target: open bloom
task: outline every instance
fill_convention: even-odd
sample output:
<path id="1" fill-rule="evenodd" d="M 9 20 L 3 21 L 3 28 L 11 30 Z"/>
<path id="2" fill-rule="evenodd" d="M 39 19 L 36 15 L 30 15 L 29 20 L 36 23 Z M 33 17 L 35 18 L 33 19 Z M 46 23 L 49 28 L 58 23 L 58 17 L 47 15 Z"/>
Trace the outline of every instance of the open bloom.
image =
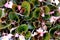
<path id="1" fill-rule="evenodd" d="M 11 34 L 6 35 L 2 36 L 2 40 L 7 40 L 11 39 L 13 35 Z"/>
<path id="2" fill-rule="evenodd" d="M 51 16 L 50 21 L 52 24 L 54 22 L 55 23 L 58 18 L 59 20 L 60 16 L 59 17 Z"/>
<path id="3" fill-rule="evenodd" d="M 4 36 L 3 35 L 2 40 L 9 40 L 8 36 Z"/>
<path id="4" fill-rule="evenodd" d="M 12 8 L 13 2 L 12 1 L 5 3 L 4 7 L 5 6 L 7 8 Z"/>
<path id="5" fill-rule="evenodd" d="M 22 9 L 21 8 L 20 4 L 19 6 L 18 4 L 18 10 Z"/>
<path id="6" fill-rule="evenodd" d="M 59 1 L 57 0 L 51 0 L 51 3 L 56 3 L 57 6 L 59 3 Z"/>
<path id="7" fill-rule="evenodd" d="M 39 28 L 38 30 L 37 28 L 37 31 L 40 35 L 42 38 L 44 34 L 45 33 L 48 31 L 41 29 L 43 28 Z"/>
<path id="8" fill-rule="evenodd" d="M 9 34 L 7 35 L 9 39 L 14 35 L 11 34 Z"/>

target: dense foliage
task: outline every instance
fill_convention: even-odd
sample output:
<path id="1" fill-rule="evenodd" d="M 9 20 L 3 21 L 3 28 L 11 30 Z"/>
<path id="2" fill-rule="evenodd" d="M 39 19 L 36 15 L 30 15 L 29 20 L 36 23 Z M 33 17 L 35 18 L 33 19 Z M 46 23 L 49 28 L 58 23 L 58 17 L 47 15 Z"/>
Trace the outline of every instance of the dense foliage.
<path id="1" fill-rule="evenodd" d="M 4 37 L 3 33 L 12 34 L 14 38 L 13 40 L 48 40 L 52 39 L 56 40 L 54 39 L 60 40 L 60 0 L 54 0 L 56 1 L 50 0 L 0 0 L 0 32 L 1 36 L 0 34 L 1 38 L 3 34 Z M 14 37 L 16 33 L 20 36 L 24 37 L 22 38 L 18 37 L 18 39 L 14 39 L 16 38 Z"/>

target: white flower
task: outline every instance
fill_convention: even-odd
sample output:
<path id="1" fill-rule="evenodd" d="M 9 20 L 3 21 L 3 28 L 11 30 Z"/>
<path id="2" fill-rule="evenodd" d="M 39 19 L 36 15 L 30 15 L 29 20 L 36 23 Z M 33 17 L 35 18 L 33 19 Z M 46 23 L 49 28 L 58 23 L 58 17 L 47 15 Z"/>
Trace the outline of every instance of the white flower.
<path id="1" fill-rule="evenodd" d="M 11 34 L 9 34 L 7 35 L 9 39 L 14 35 Z"/>
<path id="2" fill-rule="evenodd" d="M 9 40 L 8 36 L 4 36 L 3 35 L 2 40 Z"/>
<path id="3" fill-rule="evenodd" d="M 51 0 L 52 3 L 56 3 L 57 6 L 59 3 L 59 1 L 57 0 L 53 1 L 55 0 Z"/>
<path id="4" fill-rule="evenodd" d="M 43 32 L 42 28 L 38 28 L 40 29 L 37 29 L 38 34 L 39 33 Z"/>
<path id="5" fill-rule="evenodd" d="M 8 7 L 8 8 L 12 8 L 13 3 L 14 2 L 10 1 Z"/>
<path id="6" fill-rule="evenodd" d="M 25 40 L 25 38 L 22 34 L 20 35 L 19 36 L 19 40 Z"/>
<path id="7" fill-rule="evenodd" d="M 4 37 L 6 33 L 3 32 L 2 34 Z"/>
<path id="8" fill-rule="evenodd" d="M 59 17 L 60 19 L 60 17 L 51 16 L 50 21 L 52 24 L 54 21 L 54 24 Z"/>

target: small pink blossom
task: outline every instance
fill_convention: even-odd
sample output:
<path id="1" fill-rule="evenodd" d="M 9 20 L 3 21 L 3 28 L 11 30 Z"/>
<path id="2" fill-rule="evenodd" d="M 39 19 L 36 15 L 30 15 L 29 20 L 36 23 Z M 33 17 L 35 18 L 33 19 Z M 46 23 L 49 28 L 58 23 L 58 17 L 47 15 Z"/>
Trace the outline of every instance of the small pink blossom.
<path id="1" fill-rule="evenodd" d="M 60 16 L 58 17 L 52 16 L 51 15 L 50 22 L 53 23 L 54 22 L 55 23 L 58 18 L 60 18 Z"/>
<path id="2" fill-rule="evenodd" d="M 19 37 L 19 34 L 17 33 L 16 32 L 15 37 Z"/>
<path id="3" fill-rule="evenodd" d="M 51 11 L 50 14 L 54 14 L 54 11 Z"/>
<path id="4" fill-rule="evenodd" d="M 45 23 L 46 22 L 42 21 L 42 25 L 45 25 Z"/>
<path id="5" fill-rule="evenodd" d="M 6 5 L 3 5 L 7 8 L 12 8 L 13 3 L 14 2 L 10 1 L 4 4 Z"/>
<path id="6" fill-rule="evenodd" d="M 21 8 L 20 4 L 19 6 L 18 4 L 18 10 L 22 9 Z"/>
<path id="7" fill-rule="evenodd" d="M 60 36 L 60 32 L 56 33 Z"/>
<path id="8" fill-rule="evenodd" d="M 48 31 L 44 31 L 42 30 L 44 29 L 40 28 L 36 30 L 38 31 L 37 32 L 40 34 L 41 38 L 44 34 L 45 33 Z"/>
<path id="9" fill-rule="evenodd" d="M 9 39 L 14 35 L 11 34 L 9 34 L 7 35 Z"/>
<path id="10" fill-rule="evenodd" d="M 6 2 L 4 6 L 7 8 L 8 8 L 8 1 L 7 4 Z"/>
<path id="11" fill-rule="evenodd" d="M 2 34 L 4 37 L 6 33 L 3 32 Z"/>

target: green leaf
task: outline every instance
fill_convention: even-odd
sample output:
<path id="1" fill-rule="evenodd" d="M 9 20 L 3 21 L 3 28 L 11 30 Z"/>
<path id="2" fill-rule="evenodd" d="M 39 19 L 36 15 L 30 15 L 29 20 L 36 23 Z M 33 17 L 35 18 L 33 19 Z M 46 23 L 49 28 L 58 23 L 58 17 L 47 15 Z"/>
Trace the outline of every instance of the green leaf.
<path id="1" fill-rule="evenodd" d="M 10 26 L 12 24 L 8 24 L 4 26 L 1 24 L 0 25 L 0 29 L 4 29 Z"/>
<path id="2" fill-rule="evenodd" d="M 56 27 L 52 27 L 49 31 L 49 32 L 52 38 L 54 36 L 54 32 L 59 28 Z"/>
<path id="3" fill-rule="evenodd" d="M 11 9 L 7 8 L 3 11 L 6 13 L 9 13 L 14 11 L 12 9 L 14 8 Z"/>
<path id="4" fill-rule="evenodd" d="M 48 21 L 47 20 L 46 25 L 49 29 L 50 28 L 52 24 Z"/>
<path id="5" fill-rule="evenodd" d="M 9 16 L 9 19 L 13 20 L 18 21 L 18 17 L 14 12 L 10 12 L 8 18 Z"/>
<path id="6" fill-rule="evenodd" d="M 25 16 L 29 16 L 30 12 L 30 4 L 26 1 L 24 1 L 21 6 L 24 8 L 25 8 L 24 16 L 25 14 Z"/>
<path id="7" fill-rule="evenodd" d="M 2 15 L 2 10 L 0 8 L 0 18 Z"/>
<path id="8" fill-rule="evenodd" d="M 15 11 L 16 11 L 17 5 L 15 4 L 12 5 L 12 10 Z"/>
<path id="9" fill-rule="evenodd" d="M 42 18 L 45 20 L 50 20 L 48 19 L 52 16 L 48 15 L 45 14 L 45 17 Z"/>
<path id="10" fill-rule="evenodd" d="M 33 12 L 33 16 L 34 18 L 38 18 L 40 14 L 40 8 L 36 8 Z"/>
<path id="11" fill-rule="evenodd" d="M 7 1 L 8 0 L 0 0 L 0 6 L 3 6 Z"/>
<path id="12" fill-rule="evenodd" d="M 47 14 L 49 14 L 50 10 L 51 9 L 47 6 L 44 7 L 44 12 Z"/>
<path id="13" fill-rule="evenodd" d="M 31 32 L 30 31 L 26 32 L 26 33 L 25 37 L 28 38 L 31 36 Z"/>
<path id="14" fill-rule="evenodd" d="M 50 34 L 49 33 L 45 33 L 43 39 L 44 40 L 50 40 Z"/>
<path id="15" fill-rule="evenodd" d="M 28 20 L 31 20 L 33 17 L 32 13 L 31 12 L 29 16 L 24 19 Z"/>
<path id="16" fill-rule="evenodd" d="M 56 10 L 58 8 L 55 6 L 51 5 L 47 5 L 50 9 L 51 10 Z"/>
<path id="17" fill-rule="evenodd" d="M 32 29 L 31 30 L 35 28 L 33 24 L 28 24 L 28 29 Z"/>
<path id="18" fill-rule="evenodd" d="M 55 26 L 59 29 L 60 29 L 60 25 L 58 24 Z"/>
<path id="19" fill-rule="evenodd" d="M 17 32 L 20 33 L 28 31 L 28 25 L 24 24 L 22 24 L 17 28 Z"/>
<path id="20" fill-rule="evenodd" d="M 35 5 L 35 6 L 39 5 L 39 1 L 37 0 L 31 0 L 29 1 Z"/>
<path id="21" fill-rule="evenodd" d="M 22 3 L 22 2 L 26 0 L 20 0 L 16 1 L 18 0 L 13 0 L 14 4 L 18 4 L 18 5 Z"/>
<path id="22" fill-rule="evenodd" d="M 60 16 L 60 13 L 57 11 L 55 11 L 54 16 Z"/>

